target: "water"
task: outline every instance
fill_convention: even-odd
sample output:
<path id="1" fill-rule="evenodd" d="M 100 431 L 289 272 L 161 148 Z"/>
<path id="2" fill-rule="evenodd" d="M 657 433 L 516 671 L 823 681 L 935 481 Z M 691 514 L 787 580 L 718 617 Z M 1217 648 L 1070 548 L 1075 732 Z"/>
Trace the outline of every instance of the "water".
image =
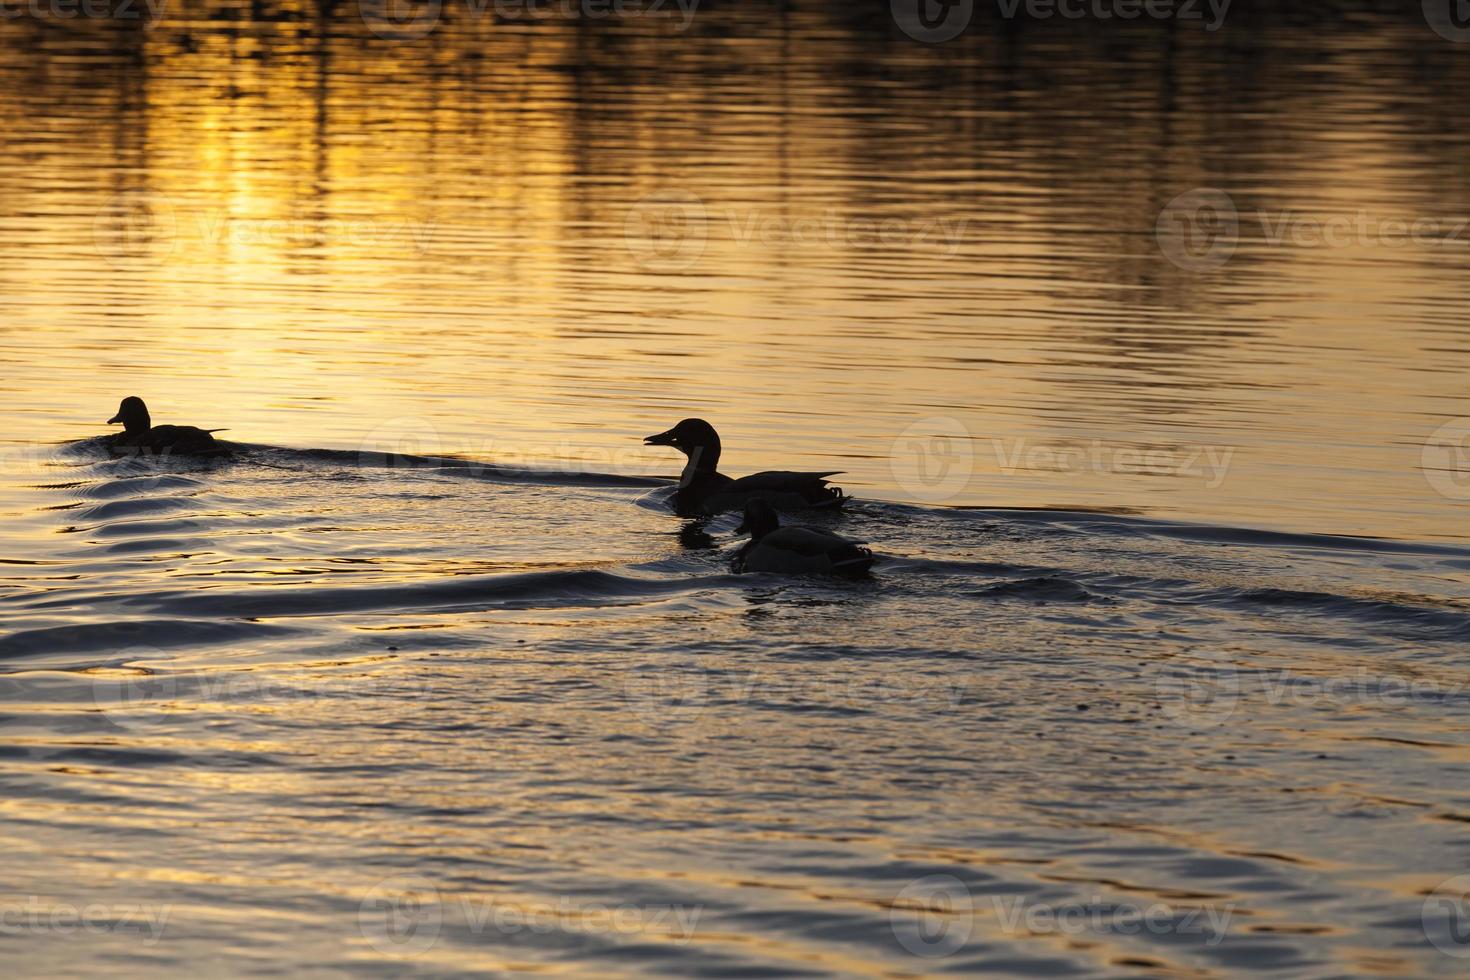
<path id="1" fill-rule="evenodd" d="M 1231 13 L 1216 32 L 1182 23 L 977 18 L 961 38 L 933 46 L 903 36 L 882 8 L 803 3 L 702 4 L 694 16 L 538 17 L 451 5 L 422 38 L 341 7 L 195 4 L 151 22 L 27 16 L 0 20 L 0 274 L 1 414 L 0 767 L 8 860 L 0 948 L 24 972 L 674 975 L 1463 975 L 1469 758 L 1470 542 L 1466 542 L 1467 286 L 1466 51 L 1408 14 L 1345 6 Z M 867 582 L 732 575 L 734 515 L 688 529 L 662 506 L 678 458 L 639 439 L 691 414 L 712 419 L 725 437 L 725 470 L 840 469 L 857 505 L 810 521 L 870 543 L 884 560 Z M 91 442 L 126 393 L 147 397 L 156 421 L 227 427 L 241 450 L 221 461 L 110 461 Z"/>

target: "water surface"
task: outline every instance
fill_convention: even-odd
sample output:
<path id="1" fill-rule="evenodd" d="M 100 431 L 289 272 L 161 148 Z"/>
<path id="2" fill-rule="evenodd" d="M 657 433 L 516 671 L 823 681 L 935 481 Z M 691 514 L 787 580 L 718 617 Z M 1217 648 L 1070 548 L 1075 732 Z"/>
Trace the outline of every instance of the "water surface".
<path id="1" fill-rule="evenodd" d="M 806 3 L 703 4 L 693 19 L 495 16 L 452 5 L 422 38 L 338 6 L 193 4 L 152 24 L 25 17 L 0 21 L 0 341 L 4 352 L 0 550 L 0 777 L 10 858 L 0 946 L 29 972 L 94 970 L 416 974 L 747 975 L 1460 975 L 1468 951 L 1450 916 L 1465 858 L 1470 545 L 1465 540 L 1470 186 L 1463 91 L 1470 54 L 1410 15 L 1234 12 L 1223 26 L 1000 20 L 987 10 L 947 45 L 908 39 L 882 10 Z M 871 543 L 884 559 L 870 582 L 732 575 L 733 517 L 687 529 L 662 506 L 677 460 L 639 440 L 689 414 L 718 424 L 732 474 L 770 467 L 837 469 L 860 503 L 819 523 Z M 244 448 L 226 461 L 110 460 L 90 442 L 125 393 L 147 397 L 157 420 L 227 427 Z M 1235 209 L 1229 248 L 1189 208 L 1201 200 Z M 96 907 L 92 929 L 51 914 Z"/>

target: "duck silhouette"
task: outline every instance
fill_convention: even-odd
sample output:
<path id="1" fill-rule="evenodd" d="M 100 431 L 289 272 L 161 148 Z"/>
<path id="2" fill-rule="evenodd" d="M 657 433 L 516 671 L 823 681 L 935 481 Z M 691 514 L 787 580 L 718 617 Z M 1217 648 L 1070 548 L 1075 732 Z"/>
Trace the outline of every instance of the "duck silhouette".
<path id="1" fill-rule="evenodd" d="M 228 451 L 226 445 L 215 439 L 212 433 L 223 429 L 206 430 L 190 426 L 161 425 L 153 426 L 148 408 L 142 399 L 135 395 L 122 399 L 116 414 L 106 424 L 123 424 L 124 431 L 103 437 L 109 448 L 125 454 L 145 453 L 163 455 L 201 455 L 220 454 Z"/>
<path id="2" fill-rule="evenodd" d="M 840 471 L 815 472 L 767 471 L 736 479 L 720 474 L 717 469 L 722 449 L 720 438 L 712 425 L 701 419 L 690 418 L 682 421 L 667 431 L 645 438 L 644 445 L 673 447 L 686 455 L 687 462 L 672 501 L 675 512 L 685 516 L 710 515 L 743 508 L 751 500 L 760 499 L 781 510 L 840 507 L 851 498 L 840 489 L 829 485 L 827 479 Z"/>
<path id="3" fill-rule="evenodd" d="M 766 501 L 755 499 L 747 503 L 743 522 L 735 533 L 749 533 L 752 538 L 741 547 L 735 558 L 734 567 L 737 572 L 817 573 L 847 575 L 862 575 L 876 562 L 872 552 L 862 544 L 819 529 L 796 525 L 781 526 L 777 512 Z"/>

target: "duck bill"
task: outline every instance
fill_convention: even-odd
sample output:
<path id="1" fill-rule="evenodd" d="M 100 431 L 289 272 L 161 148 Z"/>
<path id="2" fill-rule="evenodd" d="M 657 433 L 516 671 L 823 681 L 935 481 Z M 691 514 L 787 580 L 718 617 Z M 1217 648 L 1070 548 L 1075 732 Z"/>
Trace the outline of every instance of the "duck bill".
<path id="1" fill-rule="evenodd" d="M 644 445 L 649 446 L 675 446 L 673 430 L 667 431 L 644 438 Z"/>
<path id="2" fill-rule="evenodd" d="M 108 420 L 105 424 L 118 424 L 123 421 L 120 414 Z"/>

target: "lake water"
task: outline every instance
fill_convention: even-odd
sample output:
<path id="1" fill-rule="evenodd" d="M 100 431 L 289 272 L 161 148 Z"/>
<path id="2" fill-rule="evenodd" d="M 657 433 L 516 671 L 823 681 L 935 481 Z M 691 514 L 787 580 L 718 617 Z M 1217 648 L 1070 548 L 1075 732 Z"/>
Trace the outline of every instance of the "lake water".
<path id="1" fill-rule="evenodd" d="M 0 949 L 22 973 L 749 976 L 1465 975 L 1470 948 L 1470 234 L 1470 33 L 1424 9 L 1330 4 L 1170 19 L 1068 18 L 977 5 L 962 34 L 873 5 L 793 2 L 593 4 L 188 4 L 68 18 L 50 1 L 0 17 L 0 392 L 0 718 L 0 827 L 8 845 Z M 733 575 L 734 515 L 688 528 L 664 507 L 678 457 L 640 441 L 687 415 L 711 419 L 725 438 L 724 470 L 831 469 L 858 499 L 846 512 L 805 519 L 870 543 L 883 560 L 866 582 Z M 156 420 L 222 428 L 241 448 L 228 460 L 111 460 L 91 441 L 127 394 L 146 397 Z"/>

